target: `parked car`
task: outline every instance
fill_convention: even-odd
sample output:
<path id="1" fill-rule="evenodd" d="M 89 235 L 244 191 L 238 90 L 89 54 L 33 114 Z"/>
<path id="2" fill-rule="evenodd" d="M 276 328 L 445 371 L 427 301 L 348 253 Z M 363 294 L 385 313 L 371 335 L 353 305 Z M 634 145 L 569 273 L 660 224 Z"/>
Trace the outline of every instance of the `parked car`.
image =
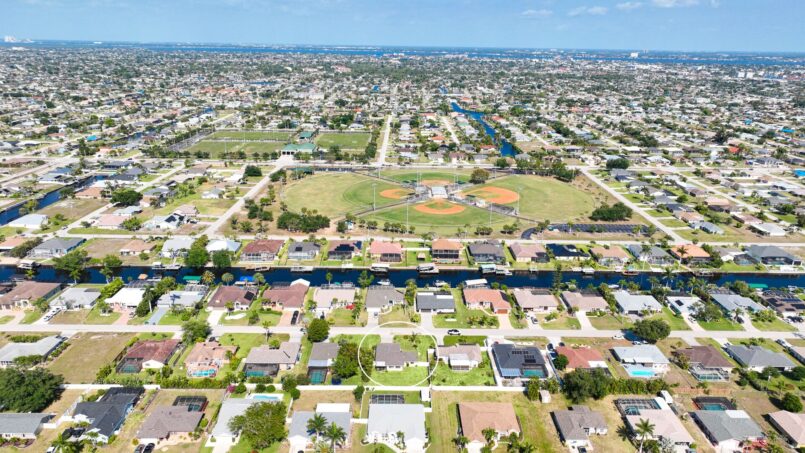
<path id="1" fill-rule="evenodd" d="M 460 331 L 457 329 L 449 329 L 447 332 L 448 336 L 449 335 L 455 336 L 460 335 Z"/>

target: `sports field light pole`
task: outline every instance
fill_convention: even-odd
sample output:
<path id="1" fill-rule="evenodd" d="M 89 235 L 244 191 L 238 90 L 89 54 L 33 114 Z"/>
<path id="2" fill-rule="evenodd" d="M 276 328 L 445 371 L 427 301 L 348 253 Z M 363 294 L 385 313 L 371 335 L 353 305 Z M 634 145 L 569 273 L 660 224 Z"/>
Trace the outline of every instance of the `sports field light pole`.
<path id="1" fill-rule="evenodd" d="M 375 211 L 376 209 L 376 192 L 375 187 L 376 189 L 376 183 L 373 182 L 372 184 L 373 192 L 373 199 L 372 210 Z"/>

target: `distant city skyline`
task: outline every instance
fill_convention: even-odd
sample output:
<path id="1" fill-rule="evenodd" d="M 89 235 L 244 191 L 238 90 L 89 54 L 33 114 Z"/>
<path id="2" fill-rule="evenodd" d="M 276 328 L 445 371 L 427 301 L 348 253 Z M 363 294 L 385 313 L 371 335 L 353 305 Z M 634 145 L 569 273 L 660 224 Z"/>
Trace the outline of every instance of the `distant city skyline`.
<path id="1" fill-rule="evenodd" d="M 805 52 L 805 29 L 800 25 L 805 13 L 805 2 L 798 0 L 556 0 L 411 0 L 404 2 L 376 0 L 5 0 L 0 25 L 0 34 L 37 40 L 229 43 L 233 44 L 467 47 L 662 50 L 695 51 Z"/>

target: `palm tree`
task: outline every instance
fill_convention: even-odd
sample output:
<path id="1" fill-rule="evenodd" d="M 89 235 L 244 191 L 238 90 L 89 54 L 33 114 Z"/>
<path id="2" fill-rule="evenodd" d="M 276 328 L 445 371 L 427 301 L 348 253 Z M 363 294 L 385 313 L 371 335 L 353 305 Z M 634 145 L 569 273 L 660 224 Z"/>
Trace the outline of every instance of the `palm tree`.
<path id="1" fill-rule="evenodd" d="M 491 446 L 493 443 L 494 439 L 496 435 L 496 431 L 492 428 L 491 427 L 487 427 L 482 430 L 482 434 L 484 437 L 486 441 L 487 445 Z"/>
<path id="2" fill-rule="evenodd" d="M 266 338 L 266 342 L 271 333 L 270 330 L 271 324 L 268 320 L 264 320 L 261 325 L 265 330 Z"/>
<path id="3" fill-rule="evenodd" d="M 406 448 L 405 447 L 405 433 L 402 431 L 397 431 L 396 434 L 397 441 L 397 445 L 402 449 Z"/>
<path id="4" fill-rule="evenodd" d="M 222 282 L 223 282 L 228 285 L 234 280 L 234 275 L 230 273 L 226 272 L 228 273 L 224 273 L 221 278 Z"/>
<path id="5" fill-rule="evenodd" d="M 53 441 L 52 445 L 58 453 L 80 453 L 80 448 L 79 444 L 70 440 L 69 437 L 66 437 L 64 431 Z"/>
<path id="6" fill-rule="evenodd" d="M 641 418 L 635 426 L 635 431 L 638 436 L 640 440 L 639 452 L 642 453 L 645 440 L 653 435 L 655 426 L 650 421 Z"/>
<path id="7" fill-rule="evenodd" d="M 335 452 L 335 446 L 337 445 L 341 446 L 346 439 L 346 434 L 343 428 L 332 422 L 327 428 L 324 433 L 324 437 L 330 441 L 330 452 Z"/>
<path id="8" fill-rule="evenodd" d="M 469 443 L 469 439 L 466 436 L 460 435 L 453 439 L 453 441 L 456 445 L 459 451 L 463 451 L 464 447 Z"/>
<path id="9" fill-rule="evenodd" d="M 325 276 L 326 279 L 328 283 L 328 286 L 331 282 L 333 277 L 333 274 L 332 273 L 328 271 Z"/>
<path id="10" fill-rule="evenodd" d="M 265 282 L 265 278 L 263 274 L 259 272 L 256 272 L 253 276 L 253 280 L 258 286 L 262 286 Z"/>
<path id="11" fill-rule="evenodd" d="M 324 432 L 327 426 L 327 421 L 325 417 L 320 413 L 316 413 L 307 421 L 306 428 L 309 434 L 314 432 L 317 440 L 322 432 Z"/>
<path id="12" fill-rule="evenodd" d="M 208 270 L 203 273 L 201 277 L 201 282 L 208 286 L 212 284 L 215 280 L 215 276 L 212 272 Z"/>

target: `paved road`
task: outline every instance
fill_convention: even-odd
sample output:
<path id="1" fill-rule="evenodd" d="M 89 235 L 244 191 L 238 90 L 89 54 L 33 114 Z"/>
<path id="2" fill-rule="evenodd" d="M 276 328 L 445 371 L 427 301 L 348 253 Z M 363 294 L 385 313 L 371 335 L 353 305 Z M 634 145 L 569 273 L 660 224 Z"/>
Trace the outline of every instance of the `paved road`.
<path id="1" fill-rule="evenodd" d="M 204 234 L 211 238 L 222 236 L 217 233 L 220 227 L 233 215 L 241 210 L 245 203 L 245 199 L 254 199 L 270 182 L 270 176 L 283 168 L 283 164 L 280 164 L 275 167 L 267 174 L 263 178 L 260 182 L 250 189 L 245 195 L 240 197 L 228 210 L 205 229 Z"/>
<path id="2" fill-rule="evenodd" d="M 644 209 L 638 206 L 633 202 L 603 182 L 595 175 L 590 172 L 588 168 L 580 168 L 581 172 L 591 180 L 609 193 L 614 197 L 637 213 L 641 215 L 654 225 L 660 231 L 662 231 L 672 238 L 676 243 L 686 243 L 690 242 L 681 237 L 672 229 L 653 217 L 644 212 Z"/>
<path id="3" fill-rule="evenodd" d="M 445 129 L 449 131 L 451 135 L 451 139 L 457 146 L 461 144 L 454 129 L 449 117 L 442 115 L 441 117 L 441 121 Z"/>
<path id="4" fill-rule="evenodd" d="M 375 166 L 380 167 L 384 166 L 390 142 L 391 130 L 391 123 L 394 116 L 390 115 L 387 118 L 385 123 L 382 143 L 378 155 L 377 160 L 374 164 Z"/>

